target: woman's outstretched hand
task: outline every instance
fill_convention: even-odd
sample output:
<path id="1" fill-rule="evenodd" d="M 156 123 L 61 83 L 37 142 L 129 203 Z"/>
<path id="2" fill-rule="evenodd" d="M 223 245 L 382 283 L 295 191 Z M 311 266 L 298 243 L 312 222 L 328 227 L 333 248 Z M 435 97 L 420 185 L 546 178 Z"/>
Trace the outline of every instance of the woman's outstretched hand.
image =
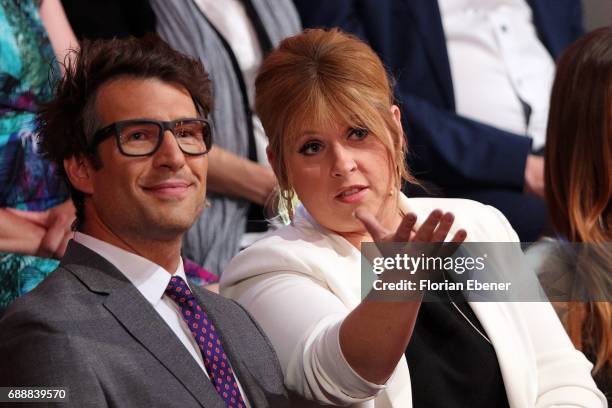
<path id="1" fill-rule="evenodd" d="M 364 209 L 360 208 L 355 211 L 355 217 L 363 223 L 375 242 L 380 243 L 403 242 L 427 243 L 429 242 L 434 243 L 451 242 L 455 244 L 460 244 L 467 238 L 467 232 L 463 229 L 458 229 L 450 241 L 445 240 L 454 222 L 454 215 L 449 212 L 444 213 L 437 209 L 432 211 L 420 227 L 414 232 L 414 228 L 417 222 L 417 217 L 414 213 L 409 213 L 404 216 L 398 228 L 394 231 L 389 230 L 382 226 L 373 214 Z"/>
<path id="2" fill-rule="evenodd" d="M 400 299 L 395 298 L 392 294 L 372 289 L 366 297 L 344 320 L 340 329 L 340 343 L 343 354 L 347 361 L 356 372 L 368 381 L 378 384 L 384 384 L 391 375 L 405 351 L 413 331 L 423 295 L 420 289 L 406 293 L 399 292 Z M 389 230 L 380 224 L 374 215 L 363 209 L 356 209 L 354 216 L 362 222 L 373 239 L 383 256 L 394 257 L 397 251 L 401 251 L 405 254 L 419 256 L 425 249 L 429 256 L 433 255 L 452 254 L 467 237 L 466 231 L 462 229 L 457 230 L 450 240 L 446 240 L 454 222 L 453 213 L 444 213 L 439 210 L 432 211 L 424 222 L 415 230 L 417 223 L 417 216 L 412 213 L 406 214 L 395 231 Z M 391 269 L 379 275 L 383 282 L 393 282 L 406 278 L 407 271 Z M 418 246 L 404 245 L 383 245 L 392 243 L 423 244 Z"/>

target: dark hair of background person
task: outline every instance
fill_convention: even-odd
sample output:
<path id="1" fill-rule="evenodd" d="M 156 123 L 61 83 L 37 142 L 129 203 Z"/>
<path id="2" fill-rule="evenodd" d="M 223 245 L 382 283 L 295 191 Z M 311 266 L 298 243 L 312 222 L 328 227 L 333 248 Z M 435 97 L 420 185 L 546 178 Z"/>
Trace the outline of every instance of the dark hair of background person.
<path id="1" fill-rule="evenodd" d="M 551 97 L 547 136 L 545 170 L 546 197 L 552 221 L 558 233 L 571 242 L 600 244 L 612 241 L 612 68 L 612 27 L 596 30 L 586 35 L 569 47 L 559 60 Z M 612 305 L 609 301 L 568 304 L 567 327 L 571 339 L 577 347 L 595 358 L 594 375 L 608 364 L 606 371 L 610 371 L 612 359 Z M 603 262 L 587 262 L 580 274 L 589 290 L 600 291 L 610 287 L 611 279 L 609 268 L 612 263 L 612 254 L 604 248 L 593 255 Z"/>
<path id="2" fill-rule="evenodd" d="M 176 51 L 155 34 L 148 34 L 140 38 L 130 37 L 122 39 L 83 41 L 78 51 L 72 51 L 64 60 L 65 76 L 55 85 L 54 98 L 49 102 L 42 105 L 38 117 L 38 128 L 41 150 L 49 159 L 57 164 L 60 174 L 69 183 L 63 165 L 64 160 L 73 156 L 90 159 L 95 167 L 100 168 L 102 164 L 97 156 L 95 146 L 91 146 L 89 142 L 95 133 L 102 125 L 97 117 L 95 104 L 98 89 L 109 81 L 124 77 L 130 77 L 142 79 L 156 78 L 165 82 L 183 86 L 191 95 L 200 115 L 207 116 L 212 107 L 211 82 L 201 62 Z M 76 228 L 80 229 L 84 220 L 84 194 L 70 186 L 71 195 L 77 214 Z"/>

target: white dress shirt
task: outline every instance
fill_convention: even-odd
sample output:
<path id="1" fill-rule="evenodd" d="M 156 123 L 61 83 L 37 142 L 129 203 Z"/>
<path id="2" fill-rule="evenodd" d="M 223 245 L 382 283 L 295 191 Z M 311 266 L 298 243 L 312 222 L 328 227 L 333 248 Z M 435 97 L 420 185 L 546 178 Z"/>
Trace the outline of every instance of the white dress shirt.
<path id="1" fill-rule="evenodd" d="M 173 275 L 160 266 L 147 259 L 81 232 L 75 232 L 74 240 L 100 255 L 114 266 L 130 281 L 152 306 L 183 344 L 208 378 L 209 374 L 206 370 L 201 352 L 181 314 L 179 307 L 165 292 L 172 276 L 181 277 L 189 287 L 184 270 L 182 259 L 179 256 L 179 263 L 177 269 Z M 236 377 L 238 386 L 247 406 L 249 406 L 245 393 Z"/>
<path id="2" fill-rule="evenodd" d="M 454 89 L 457 114 L 533 139 L 533 151 L 545 145 L 549 100 L 555 69 L 554 61 L 538 37 L 533 21 L 532 11 L 525 0 L 438 0 L 446 41 Z M 524 107 L 528 105 L 530 109 L 529 119 L 527 123 Z"/>

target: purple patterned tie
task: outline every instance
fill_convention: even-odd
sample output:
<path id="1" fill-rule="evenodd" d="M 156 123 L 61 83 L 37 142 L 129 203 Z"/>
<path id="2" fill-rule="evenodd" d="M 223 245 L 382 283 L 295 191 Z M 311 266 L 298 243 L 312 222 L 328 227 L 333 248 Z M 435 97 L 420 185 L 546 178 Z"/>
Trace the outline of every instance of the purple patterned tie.
<path id="1" fill-rule="evenodd" d="M 201 351 L 206 369 L 215 388 L 228 407 L 245 408 L 245 404 L 237 384 L 234 374 L 215 328 L 181 277 L 176 276 L 171 278 L 165 293 L 178 304 L 181 310 L 181 315 L 188 326 Z"/>

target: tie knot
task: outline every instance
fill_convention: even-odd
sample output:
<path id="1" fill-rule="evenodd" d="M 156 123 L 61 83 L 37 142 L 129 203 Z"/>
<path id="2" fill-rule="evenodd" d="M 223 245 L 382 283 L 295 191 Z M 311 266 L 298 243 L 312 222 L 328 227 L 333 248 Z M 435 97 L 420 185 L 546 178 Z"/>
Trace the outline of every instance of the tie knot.
<path id="1" fill-rule="evenodd" d="M 181 277 L 177 276 L 173 276 L 170 281 L 165 291 L 165 294 L 175 301 L 181 303 L 183 303 L 188 300 L 192 298 L 192 293 L 186 283 Z"/>

